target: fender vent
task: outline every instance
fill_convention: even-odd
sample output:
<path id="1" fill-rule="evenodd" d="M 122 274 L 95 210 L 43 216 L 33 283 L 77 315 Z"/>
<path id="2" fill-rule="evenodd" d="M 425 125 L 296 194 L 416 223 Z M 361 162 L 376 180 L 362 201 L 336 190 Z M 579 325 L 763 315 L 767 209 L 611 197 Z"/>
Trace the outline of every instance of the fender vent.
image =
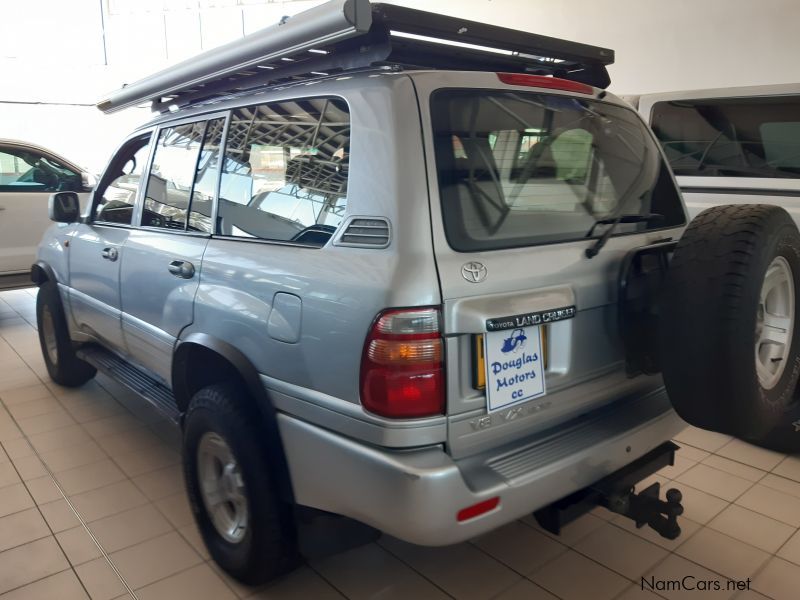
<path id="1" fill-rule="evenodd" d="M 342 231 L 341 235 L 335 240 L 334 245 L 343 246 L 367 248 L 384 248 L 388 246 L 390 242 L 390 225 L 387 219 L 379 217 L 351 217 L 346 224 Z"/>

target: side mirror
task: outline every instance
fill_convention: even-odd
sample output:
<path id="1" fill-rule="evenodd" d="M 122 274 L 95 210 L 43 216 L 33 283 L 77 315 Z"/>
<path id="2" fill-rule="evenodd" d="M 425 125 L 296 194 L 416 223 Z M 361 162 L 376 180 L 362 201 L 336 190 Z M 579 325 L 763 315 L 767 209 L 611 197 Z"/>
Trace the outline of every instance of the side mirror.
<path id="1" fill-rule="evenodd" d="M 49 200 L 48 206 L 49 218 L 53 221 L 61 223 L 73 223 L 79 220 L 80 216 L 80 205 L 78 193 L 65 191 L 51 194 Z"/>
<path id="2" fill-rule="evenodd" d="M 88 172 L 82 172 L 81 175 L 82 185 L 85 190 L 90 190 L 94 188 L 97 182 L 96 177 L 92 174 Z"/>

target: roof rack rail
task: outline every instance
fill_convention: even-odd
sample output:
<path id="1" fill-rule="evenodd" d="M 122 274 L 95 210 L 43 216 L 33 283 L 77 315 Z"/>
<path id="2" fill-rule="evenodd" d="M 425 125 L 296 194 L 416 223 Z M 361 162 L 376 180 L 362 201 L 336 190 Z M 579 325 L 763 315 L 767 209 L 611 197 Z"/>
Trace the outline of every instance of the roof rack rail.
<path id="1" fill-rule="evenodd" d="M 369 0 L 332 0 L 242 38 L 206 52 L 108 94 L 96 107 L 106 114 L 151 101 L 153 110 L 161 112 L 195 103 L 212 101 L 258 87 L 289 83 L 355 70 L 385 66 L 408 68 L 509 72 L 551 75 L 604 88 L 611 83 L 605 66 L 615 62 L 612 50 L 388 4 L 370 4 Z"/>

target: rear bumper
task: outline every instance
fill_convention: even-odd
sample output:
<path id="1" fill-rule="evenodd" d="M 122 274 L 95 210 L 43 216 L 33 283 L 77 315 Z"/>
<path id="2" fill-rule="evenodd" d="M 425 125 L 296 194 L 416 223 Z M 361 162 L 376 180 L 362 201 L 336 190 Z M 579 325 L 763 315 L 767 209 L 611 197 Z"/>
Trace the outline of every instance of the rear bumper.
<path id="1" fill-rule="evenodd" d="M 461 542 L 531 513 L 618 470 L 675 435 L 685 424 L 672 409 L 663 388 L 647 395 L 619 401 L 599 411 L 580 416 L 572 422 L 484 454 L 454 462 L 440 446 L 401 452 L 372 447 L 283 414 L 279 415 L 279 424 L 297 503 L 354 518 L 396 537 L 415 544 L 438 546 Z M 500 505 L 492 511 L 471 520 L 459 523 L 455 516 L 459 510 L 495 496 L 500 496 Z"/>

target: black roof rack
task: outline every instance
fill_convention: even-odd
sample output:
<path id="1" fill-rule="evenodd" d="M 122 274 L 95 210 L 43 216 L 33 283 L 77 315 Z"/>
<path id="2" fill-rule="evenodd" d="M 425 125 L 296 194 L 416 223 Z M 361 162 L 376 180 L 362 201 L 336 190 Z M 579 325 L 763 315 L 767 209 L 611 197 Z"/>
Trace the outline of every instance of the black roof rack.
<path id="1" fill-rule="evenodd" d="M 154 111 L 166 111 L 171 107 L 209 101 L 263 86 L 289 83 L 353 70 L 385 66 L 408 68 L 509 72 L 552 75 L 604 88 L 611 83 L 605 66 L 614 63 L 613 50 L 388 4 L 370 4 L 369 0 L 333 0 L 235 41 L 206 52 L 113 92 L 96 104 L 101 111 L 109 113 L 150 101 Z"/>

